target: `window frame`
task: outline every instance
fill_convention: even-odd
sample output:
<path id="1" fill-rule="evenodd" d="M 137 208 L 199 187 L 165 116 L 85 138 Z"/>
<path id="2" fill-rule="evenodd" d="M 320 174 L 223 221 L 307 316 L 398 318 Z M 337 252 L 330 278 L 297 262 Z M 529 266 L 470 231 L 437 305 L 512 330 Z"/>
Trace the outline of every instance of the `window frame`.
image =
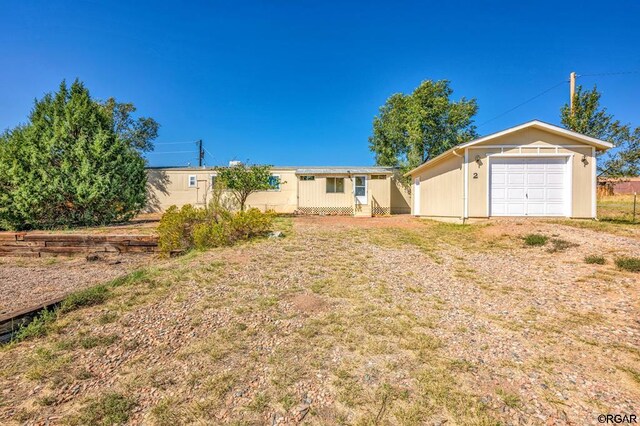
<path id="1" fill-rule="evenodd" d="M 215 185 L 215 180 L 217 179 L 217 175 L 215 174 L 210 174 L 209 177 L 209 184 L 210 188 L 213 188 Z"/>
<path id="2" fill-rule="evenodd" d="M 188 176 L 188 188 L 196 188 L 197 186 L 197 175 L 193 175 L 191 174 L 189 175 Z M 192 182 L 192 178 L 193 180 L 193 185 Z"/>
<path id="3" fill-rule="evenodd" d="M 279 181 L 277 187 L 268 189 L 267 191 L 274 192 L 280 192 L 281 190 L 281 185 L 282 183 L 280 174 L 270 174 L 270 176 L 269 178 L 273 177 L 277 177 Z M 270 182 L 269 183 L 270 185 Z"/>
<path id="4" fill-rule="evenodd" d="M 328 194 L 344 194 L 345 192 L 345 186 L 344 182 L 345 178 L 343 177 L 326 177 L 325 188 L 325 193 Z M 337 181 L 338 179 L 342 180 L 342 190 L 340 191 L 337 190 Z M 333 179 L 333 191 L 329 191 L 329 181 Z"/>

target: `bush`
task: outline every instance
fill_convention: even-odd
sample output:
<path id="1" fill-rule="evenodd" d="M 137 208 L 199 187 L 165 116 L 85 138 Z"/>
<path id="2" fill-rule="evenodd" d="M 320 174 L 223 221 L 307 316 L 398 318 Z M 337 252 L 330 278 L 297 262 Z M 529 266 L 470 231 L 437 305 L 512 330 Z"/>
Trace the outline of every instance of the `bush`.
<path id="1" fill-rule="evenodd" d="M 584 258 L 584 262 L 588 264 L 595 264 L 602 265 L 606 263 L 606 261 L 604 257 L 599 255 L 589 255 Z"/>
<path id="2" fill-rule="evenodd" d="M 196 225 L 205 222 L 207 217 L 205 209 L 201 209 L 195 208 L 191 205 L 186 205 L 179 209 L 175 206 L 169 207 L 162 217 L 158 228 L 159 238 L 158 244 L 161 251 L 167 253 L 176 250 L 183 250 L 194 246 L 193 235 L 193 231 Z"/>
<path id="3" fill-rule="evenodd" d="M 262 236 L 270 231 L 273 223 L 273 213 L 270 212 L 264 213 L 257 209 L 253 208 L 246 211 L 241 211 L 232 216 L 230 222 L 231 233 L 234 240 L 239 240 L 250 239 L 258 236 Z"/>
<path id="4" fill-rule="evenodd" d="M 159 248 L 161 252 L 166 254 L 175 251 L 195 248 L 199 250 L 230 245 L 238 241 L 246 240 L 265 235 L 272 230 L 274 214 L 270 212 L 264 213 L 257 209 L 250 209 L 246 211 L 239 211 L 234 213 L 227 211 L 213 210 L 209 208 L 196 208 L 190 205 L 185 205 L 179 210 L 174 206 L 170 207 L 165 213 L 161 219 L 158 230 L 159 236 Z"/>
<path id="5" fill-rule="evenodd" d="M 640 258 L 634 257 L 620 257 L 615 260 L 615 263 L 618 268 L 624 270 L 631 272 L 640 272 Z"/>
<path id="6" fill-rule="evenodd" d="M 22 326 L 15 334 L 12 338 L 13 343 L 36 337 L 40 337 L 46 335 L 57 318 L 57 310 L 50 310 L 45 308 L 38 313 L 28 324 Z"/>
<path id="7" fill-rule="evenodd" d="M 548 237 L 540 234 L 529 234 L 524 237 L 524 241 L 526 245 L 531 246 L 542 246 L 546 244 L 548 240 Z"/>

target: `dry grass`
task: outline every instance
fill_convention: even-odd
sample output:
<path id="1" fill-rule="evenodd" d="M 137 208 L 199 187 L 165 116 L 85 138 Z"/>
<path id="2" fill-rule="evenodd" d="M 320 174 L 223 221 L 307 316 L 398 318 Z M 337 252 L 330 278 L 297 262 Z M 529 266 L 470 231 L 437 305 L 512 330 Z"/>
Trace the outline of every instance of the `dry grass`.
<path id="1" fill-rule="evenodd" d="M 111 283 L 106 293 L 88 291 L 76 299 L 79 308 L 54 319 L 45 335 L 0 350 L 0 387 L 13 390 L 0 401 L 0 418 L 16 422 L 43 421 L 49 416 L 63 416 L 69 423 L 200 424 L 271 424 L 275 418 L 290 424 L 388 424 L 419 425 L 437 423 L 483 425 L 521 422 L 534 416 L 541 421 L 562 422 L 557 406 L 575 423 L 588 423 L 594 384 L 606 394 L 597 403 L 608 410 L 640 399 L 637 377 L 640 362 L 630 329 L 637 306 L 630 304 L 639 290 L 631 275 L 608 265 L 596 267 L 614 278 L 606 285 L 627 285 L 625 291 L 596 292 L 602 282 L 583 261 L 582 245 L 550 252 L 525 248 L 518 233 L 491 233 L 491 226 L 453 225 L 407 219 L 387 226 L 323 225 L 323 221 L 280 219 L 286 238 L 191 254 Z M 552 225 L 541 225 L 543 233 L 561 241 L 573 241 L 574 235 L 558 233 Z M 628 383 L 620 388 L 607 365 L 613 364 Z M 597 252 L 600 244 L 616 244 L 592 233 L 594 241 L 587 249 Z M 609 306 L 629 307 L 630 311 L 603 312 Z M 612 330 L 625 330 L 607 342 Z"/>
<path id="2" fill-rule="evenodd" d="M 588 220 L 557 220 L 553 222 L 574 227 L 629 237 L 640 238 L 640 201 L 638 201 L 635 223 L 633 220 L 633 195 L 617 195 L 617 196 L 598 197 L 597 206 L 598 221 Z"/>

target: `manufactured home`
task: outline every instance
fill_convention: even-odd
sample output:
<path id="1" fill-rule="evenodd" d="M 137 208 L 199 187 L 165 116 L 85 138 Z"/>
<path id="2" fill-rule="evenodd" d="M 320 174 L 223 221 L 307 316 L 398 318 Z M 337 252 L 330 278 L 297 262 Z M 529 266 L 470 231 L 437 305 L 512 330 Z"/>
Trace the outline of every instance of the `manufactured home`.
<path id="1" fill-rule="evenodd" d="M 410 213 L 410 193 L 393 167 L 272 167 L 271 176 L 279 178 L 280 184 L 274 189 L 252 193 L 247 200 L 247 206 L 283 213 L 371 216 L 404 213 Z M 187 204 L 204 206 L 210 198 L 213 185 L 217 174 L 215 168 L 187 167 L 150 167 L 148 171 L 148 187 L 149 193 L 147 211 L 153 212 L 166 210 L 171 205 L 181 206 Z"/>
<path id="2" fill-rule="evenodd" d="M 535 120 L 457 146 L 429 160 L 406 174 L 413 182 L 411 207 L 413 215 L 437 219 L 463 222 L 468 219 L 502 216 L 514 216 L 588 218 L 596 218 L 597 152 L 611 148 L 612 144 L 550 124 Z"/>

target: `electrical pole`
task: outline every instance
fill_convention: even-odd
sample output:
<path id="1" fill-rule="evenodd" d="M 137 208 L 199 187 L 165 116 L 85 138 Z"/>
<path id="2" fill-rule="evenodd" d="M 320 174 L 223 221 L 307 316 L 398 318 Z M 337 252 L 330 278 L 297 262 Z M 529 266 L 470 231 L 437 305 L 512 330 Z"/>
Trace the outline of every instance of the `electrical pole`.
<path id="1" fill-rule="evenodd" d="M 198 159 L 199 167 L 202 167 L 204 158 L 203 142 L 201 139 L 197 141 L 198 145 Z"/>
<path id="2" fill-rule="evenodd" d="M 574 101 L 575 93 L 576 77 L 576 73 L 571 71 L 570 76 L 570 110 L 572 117 L 574 113 Z"/>

